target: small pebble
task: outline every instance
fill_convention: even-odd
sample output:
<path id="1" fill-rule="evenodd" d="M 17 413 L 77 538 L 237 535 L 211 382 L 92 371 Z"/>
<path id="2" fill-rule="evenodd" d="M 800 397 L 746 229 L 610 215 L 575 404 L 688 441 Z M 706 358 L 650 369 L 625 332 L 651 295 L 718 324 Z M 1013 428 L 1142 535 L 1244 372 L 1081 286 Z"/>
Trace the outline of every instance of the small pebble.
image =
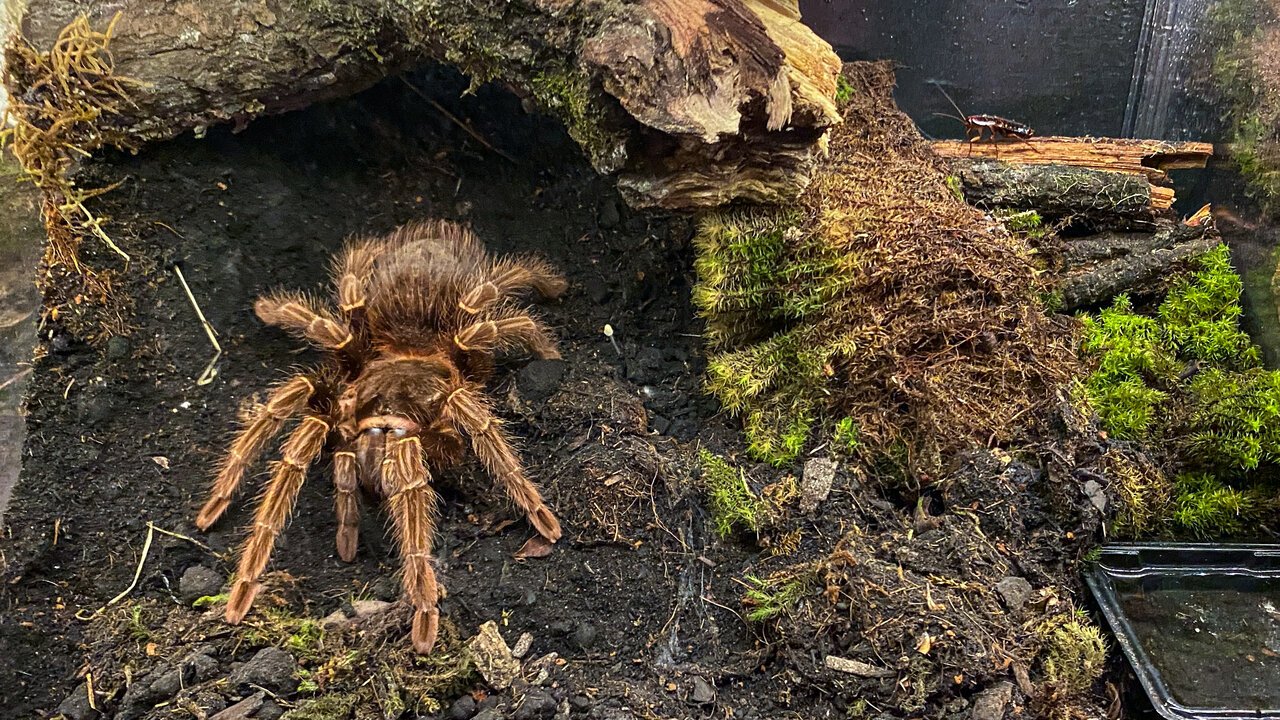
<path id="1" fill-rule="evenodd" d="M 255 685 L 279 694 L 293 693 L 297 688 L 297 662 L 291 654 L 279 648 L 269 647 L 261 650 L 247 662 L 232 673 L 229 678 L 229 685 L 233 690 L 250 685 Z"/>
<path id="2" fill-rule="evenodd" d="M 531 688 L 522 697 L 512 716 L 513 720 L 539 720 L 550 717 L 556 713 L 556 702 L 548 691 L 537 688 Z"/>
<path id="3" fill-rule="evenodd" d="M 58 713 L 64 716 L 69 720 L 91 720 L 100 714 L 91 707 L 88 701 L 87 686 L 82 684 L 75 689 L 58 707 Z"/>
<path id="4" fill-rule="evenodd" d="M 714 688 L 703 678 L 696 676 L 693 679 L 693 690 L 691 695 L 691 699 L 698 704 L 708 704 L 714 701 L 716 693 Z"/>
<path id="5" fill-rule="evenodd" d="M 1007 607 L 1011 610 L 1018 610 L 1023 607 L 1032 594 L 1033 589 L 1030 583 L 1023 578 L 1015 576 L 1008 576 L 997 582 L 995 588 L 1004 600 Z"/>
<path id="6" fill-rule="evenodd" d="M 219 573 L 203 565 L 194 565 L 187 568 L 181 577 L 178 584 L 179 596 L 185 605 L 192 605 L 198 598 L 218 595 L 223 585 L 224 577 Z"/>
<path id="7" fill-rule="evenodd" d="M 532 633 L 524 632 L 517 640 L 511 652 L 514 658 L 522 658 L 527 654 L 531 647 L 534 639 Z"/>
<path id="8" fill-rule="evenodd" d="M 574 632 L 573 637 L 574 642 L 584 648 L 589 648 L 595 641 L 597 637 L 597 630 L 589 623 L 581 623 Z"/>
<path id="9" fill-rule="evenodd" d="M 470 720 L 476 713 L 477 709 L 477 705 L 474 699 L 471 695 L 462 695 L 450 706 L 449 713 L 450 720 Z"/>

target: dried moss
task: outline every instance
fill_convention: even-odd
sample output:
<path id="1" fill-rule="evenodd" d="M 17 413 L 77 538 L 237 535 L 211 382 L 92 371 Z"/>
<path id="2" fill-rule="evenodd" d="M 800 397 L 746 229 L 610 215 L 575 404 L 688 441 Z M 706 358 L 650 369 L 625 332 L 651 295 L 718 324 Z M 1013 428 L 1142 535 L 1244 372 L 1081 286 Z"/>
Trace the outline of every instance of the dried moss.
<path id="1" fill-rule="evenodd" d="M 742 602 L 748 607 L 747 618 L 753 622 L 762 622 L 771 619 L 788 610 L 812 591 L 819 578 L 818 571 L 813 566 L 802 565 L 776 573 L 764 579 L 751 575 L 744 577 L 749 586 Z"/>
<path id="2" fill-rule="evenodd" d="M 1070 374 L 1069 334 L 1046 319 L 1037 297 L 1042 291 L 1026 240 L 1014 236 L 957 198 L 921 143 L 912 123 L 894 107 L 889 92 L 893 80 L 886 66 L 859 65 L 843 77 L 853 90 L 843 107 L 845 122 L 832 133 L 830 155 L 796 204 L 738 208 L 711 213 L 701 220 L 696 238 L 698 282 L 692 298 L 706 321 L 710 349 L 706 387 L 729 411 L 742 417 L 752 456 L 778 466 L 793 461 L 816 428 L 831 429 L 839 418 L 848 417 L 860 430 L 859 453 L 870 459 L 892 457 L 891 448 L 906 448 L 906 461 L 920 468 L 936 465 L 941 453 L 973 441 L 1008 438 L 1028 408 L 1044 399 L 1046 388 Z"/>
<path id="3" fill-rule="evenodd" d="M 1043 662 L 1046 679 L 1060 695 L 1071 696 L 1088 692 L 1101 676 L 1106 660 L 1106 646 L 1099 629 L 1082 615 L 1068 615 L 1055 618 L 1041 625 L 1037 632 L 1044 646 Z"/>

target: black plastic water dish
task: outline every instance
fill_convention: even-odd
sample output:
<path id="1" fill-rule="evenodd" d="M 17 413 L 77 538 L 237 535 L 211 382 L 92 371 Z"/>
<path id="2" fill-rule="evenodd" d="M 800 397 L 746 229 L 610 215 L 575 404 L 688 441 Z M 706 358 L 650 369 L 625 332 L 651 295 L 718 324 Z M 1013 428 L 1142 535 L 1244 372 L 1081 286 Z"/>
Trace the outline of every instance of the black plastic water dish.
<path id="1" fill-rule="evenodd" d="M 1087 582 L 1157 713 L 1172 720 L 1237 720 L 1280 719 L 1280 545 L 1152 544 L 1123 544 L 1103 547 L 1099 560 L 1085 573 Z"/>

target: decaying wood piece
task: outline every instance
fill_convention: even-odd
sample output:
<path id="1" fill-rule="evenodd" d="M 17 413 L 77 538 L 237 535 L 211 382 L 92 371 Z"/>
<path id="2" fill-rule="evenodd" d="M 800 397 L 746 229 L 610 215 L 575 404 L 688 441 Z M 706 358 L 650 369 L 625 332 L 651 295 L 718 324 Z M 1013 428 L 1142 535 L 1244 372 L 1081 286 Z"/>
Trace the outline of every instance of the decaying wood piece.
<path id="1" fill-rule="evenodd" d="M 1017 164 L 1040 165 L 1055 164 L 1144 175 L 1152 184 L 1165 185 L 1169 182 L 1167 170 L 1204 167 L 1212 152 L 1212 144 L 1200 142 L 1171 142 L 1137 139 L 1049 137 L 993 142 L 937 141 L 931 146 L 940 156 L 948 157 L 987 158 Z"/>
<path id="2" fill-rule="evenodd" d="M 1163 188 L 1152 185 L 1146 176 L 1062 165 L 1036 165 L 1012 164 L 986 159 L 950 158 L 951 164 L 966 200 L 972 204 L 985 209 L 1034 210 L 1048 221 L 1067 220 L 1073 224 L 1082 224 L 1097 228 L 1137 225 L 1152 226 L 1156 217 L 1169 209 Z"/>
<path id="3" fill-rule="evenodd" d="M 1211 221 L 1195 226 L 1182 223 L 1161 222 L 1157 232 L 1105 232 L 1078 238 L 1067 238 L 1063 260 L 1066 270 L 1060 275 L 1061 309 L 1068 310 L 1104 304 L 1120 293 L 1149 294 L 1163 289 L 1172 271 L 1182 263 L 1215 247 L 1222 240 Z"/>
<path id="4" fill-rule="evenodd" d="M 633 3 L 550 0 L 425 0 L 411 4 L 389 0 L 231 0 L 208 3 L 137 0 L 126 4 L 72 0 L 29 2 L 20 21 L 21 35 L 37 50 L 49 49 L 61 29 L 85 13 L 94 28 L 104 27 L 120 12 L 110 47 L 116 74 L 132 79 L 130 101 L 100 120 L 135 146 L 227 121 L 242 126 L 258 115 L 283 112 L 359 91 L 386 76 L 436 60 L 457 66 L 478 82 L 501 81 L 535 105 L 560 117 L 600 172 L 615 175 L 630 204 L 683 208 L 713 206 L 732 200 L 775 201 L 791 197 L 803 189 L 828 127 L 839 120 L 833 100 L 839 61 L 829 46 L 801 23 L 795 0 L 643 0 Z M 5 85 L 18 98 L 32 89 L 21 85 L 22 73 L 9 70 Z"/>

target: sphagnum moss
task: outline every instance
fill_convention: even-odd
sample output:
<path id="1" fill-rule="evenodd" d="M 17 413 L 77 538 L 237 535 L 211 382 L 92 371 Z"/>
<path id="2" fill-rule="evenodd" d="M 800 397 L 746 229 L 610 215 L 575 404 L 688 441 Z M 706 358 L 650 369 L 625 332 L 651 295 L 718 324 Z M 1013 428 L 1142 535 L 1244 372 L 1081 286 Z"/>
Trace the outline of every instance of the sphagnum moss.
<path id="1" fill-rule="evenodd" d="M 1096 317 L 1084 317 L 1083 354 L 1094 362 L 1094 370 L 1085 382 L 1085 392 L 1105 431 L 1119 439 L 1144 441 L 1153 454 L 1166 456 L 1162 468 L 1104 464 L 1123 505 L 1117 518 L 1117 531 L 1130 536 L 1171 534 L 1205 539 L 1252 534 L 1265 514 L 1280 505 L 1277 493 L 1249 475 L 1259 470 L 1274 471 L 1280 464 L 1280 372 L 1261 369 L 1259 351 L 1239 328 L 1241 280 L 1231 267 L 1228 248 L 1221 246 L 1198 259 L 1192 272 L 1175 280 L 1153 316 L 1139 314 L 1124 295 Z"/>

